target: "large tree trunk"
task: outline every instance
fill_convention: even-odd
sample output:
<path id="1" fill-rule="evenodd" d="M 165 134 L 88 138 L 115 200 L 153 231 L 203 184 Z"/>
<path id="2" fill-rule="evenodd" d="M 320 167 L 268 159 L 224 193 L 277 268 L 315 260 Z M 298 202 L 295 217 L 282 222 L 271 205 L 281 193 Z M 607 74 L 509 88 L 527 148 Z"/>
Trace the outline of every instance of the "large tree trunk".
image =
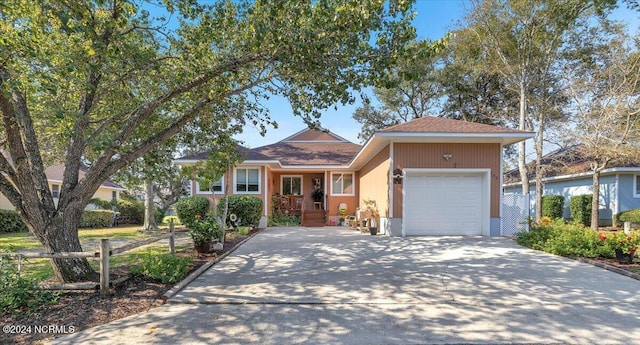
<path id="1" fill-rule="evenodd" d="M 142 230 L 146 232 L 153 231 L 157 230 L 158 228 L 155 218 L 154 190 L 152 181 L 149 179 L 145 179 L 145 212 L 143 229 Z"/>
<path id="2" fill-rule="evenodd" d="M 521 178 L 522 188 L 522 194 L 529 194 L 530 190 L 529 182 L 528 171 L 526 164 L 526 148 L 525 141 L 521 141 L 518 145 L 519 150 L 518 155 L 518 160 L 519 170 Z M 524 77 L 520 83 L 520 88 L 519 93 L 520 97 L 519 112 L 519 130 L 524 131 L 526 128 L 526 89 L 525 84 Z"/>
<path id="3" fill-rule="evenodd" d="M 599 211 L 599 181 L 601 169 L 595 169 L 593 175 L 593 191 L 592 196 L 593 198 L 591 206 L 591 229 L 595 231 L 599 230 L 598 229 Z"/>
<path id="4" fill-rule="evenodd" d="M 46 237 L 48 240 L 43 242 L 44 247 L 47 252 L 81 252 L 82 248 L 79 241 L 78 231 L 79 220 L 85 207 L 79 203 L 71 203 L 60 209 L 52 219 L 51 224 L 45 229 L 30 229 L 34 232 L 38 232 Z M 53 258 L 51 262 L 56 278 L 60 281 L 64 283 L 97 280 L 97 274 L 91 266 L 86 258 Z"/>

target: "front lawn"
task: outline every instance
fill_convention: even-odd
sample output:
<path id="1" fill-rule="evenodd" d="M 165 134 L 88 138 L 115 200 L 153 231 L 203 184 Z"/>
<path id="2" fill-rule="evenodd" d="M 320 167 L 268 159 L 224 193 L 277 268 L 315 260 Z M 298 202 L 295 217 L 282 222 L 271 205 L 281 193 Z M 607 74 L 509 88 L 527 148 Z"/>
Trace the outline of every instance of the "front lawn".
<path id="1" fill-rule="evenodd" d="M 82 229 L 78 231 L 80 240 L 84 250 L 89 251 L 97 250 L 97 243 L 100 239 L 105 238 L 129 242 L 133 242 L 154 236 L 156 236 L 139 232 L 140 226 L 136 225 L 134 226 L 125 226 L 113 228 L 89 229 Z M 26 232 L 8 233 L 0 234 L 0 253 L 5 252 L 27 251 L 42 252 L 42 245 L 30 234 Z M 116 268 L 120 266 L 131 266 L 140 263 L 144 257 L 150 255 L 163 254 L 168 252 L 168 244 L 154 243 L 147 246 L 135 249 L 119 255 L 111 256 L 110 263 L 112 268 Z M 39 282 L 53 277 L 53 270 L 48 259 L 23 259 L 22 266 L 21 275 L 28 278 L 32 278 Z M 96 269 L 98 269 L 99 264 L 97 259 L 89 259 L 92 266 Z M 188 247 L 188 245 L 176 245 L 176 250 L 180 250 Z"/>

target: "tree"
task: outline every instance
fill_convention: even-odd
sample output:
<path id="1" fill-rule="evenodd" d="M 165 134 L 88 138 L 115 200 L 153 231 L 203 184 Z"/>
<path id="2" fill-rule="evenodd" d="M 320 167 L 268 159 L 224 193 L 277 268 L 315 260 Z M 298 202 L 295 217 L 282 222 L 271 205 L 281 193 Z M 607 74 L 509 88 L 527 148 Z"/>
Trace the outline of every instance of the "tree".
<path id="1" fill-rule="evenodd" d="M 29 230 L 49 252 L 81 251 L 76 229 L 82 212 L 102 181 L 197 122 L 227 121 L 239 125 L 249 122 L 264 129 L 272 122 L 259 101 L 272 94 L 285 95 L 296 113 L 308 122 L 315 122 L 321 110 L 337 102 L 352 102 L 351 93 L 376 80 L 415 35 L 410 24 L 410 1 L 240 1 L 219 1 L 200 4 L 190 0 L 162 2 L 170 14 L 178 17 L 179 28 L 167 29 L 162 18 L 154 18 L 133 0 L 91 1 L 42 1 L 8 0 L 0 4 L 0 110 L 2 117 L 2 144 L 6 153 L 0 156 L 0 190 L 16 208 Z M 87 259 L 52 259 L 55 275 L 64 282 L 80 281 L 96 276 Z M 63 159 L 65 168 L 58 205 L 54 204 L 44 171 L 44 161 Z M 81 163 L 89 167 L 84 178 L 78 179 Z M 208 133 L 216 138 L 218 131 Z"/>
<path id="2" fill-rule="evenodd" d="M 560 89 L 552 72 L 554 66 L 559 59 L 566 35 L 577 25 L 580 19 L 596 14 L 601 15 L 616 5 L 616 0 L 568 0 L 564 1 L 520 0 L 509 1 L 499 0 L 474 0 L 472 7 L 466 19 L 470 29 L 476 32 L 478 41 L 484 45 L 485 60 L 490 69 L 501 76 L 505 86 L 518 95 L 518 130 L 536 130 L 536 165 L 535 169 L 536 187 L 536 216 L 540 218 L 541 212 L 542 182 L 543 174 L 541 163 L 543 149 L 545 126 L 548 122 L 547 103 L 531 101 L 537 98 L 546 100 L 560 93 Z M 518 145 L 518 161 L 523 193 L 527 194 L 530 190 L 528 168 L 526 164 L 526 146 L 524 141 Z M 558 99 L 554 103 L 562 101 Z M 563 115 L 558 113 L 550 114 Z"/>
<path id="3" fill-rule="evenodd" d="M 364 126 L 358 136 L 363 141 L 368 139 L 376 130 L 407 121 L 429 115 L 438 98 L 438 87 L 434 80 L 435 74 L 437 53 L 444 47 L 447 38 L 435 42 L 423 41 L 416 42 L 411 45 L 407 53 L 400 58 L 393 69 L 383 76 L 381 85 L 373 89 L 375 97 L 381 104 L 376 108 L 366 96 L 364 105 L 356 109 L 352 117 Z"/>
<path id="4" fill-rule="evenodd" d="M 563 70 L 566 82 L 566 91 L 572 102 L 573 116 L 569 125 L 573 141 L 582 156 L 587 157 L 590 161 L 590 167 L 593 174 L 593 198 L 591 208 L 591 226 L 594 231 L 598 229 L 599 210 L 600 174 L 612 162 L 622 163 L 640 160 L 638 144 L 640 137 L 640 38 L 631 39 L 626 35 L 624 26 L 603 22 L 602 25 L 593 26 L 575 35 L 575 44 Z"/>

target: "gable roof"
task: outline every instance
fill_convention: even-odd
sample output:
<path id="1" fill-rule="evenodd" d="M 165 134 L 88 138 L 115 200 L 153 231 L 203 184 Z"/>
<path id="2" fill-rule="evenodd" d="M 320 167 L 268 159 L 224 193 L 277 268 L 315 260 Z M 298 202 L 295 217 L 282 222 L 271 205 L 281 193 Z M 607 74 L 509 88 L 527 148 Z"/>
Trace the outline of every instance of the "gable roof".
<path id="1" fill-rule="evenodd" d="M 251 150 L 270 158 L 279 161 L 281 165 L 288 166 L 304 166 L 308 165 L 321 166 L 346 166 L 356 155 L 361 150 L 361 145 L 353 143 L 327 130 L 321 129 L 305 129 L 277 143 L 256 148 Z"/>
<path id="2" fill-rule="evenodd" d="M 555 179 L 570 179 L 579 176 L 588 175 L 592 174 L 590 158 L 580 151 L 579 146 L 571 146 L 567 148 L 562 148 L 543 156 L 541 163 L 544 174 L 544 180 Z M 615 160 L 609 163 L 609 167 L 602 172 L 605 173 L 615 171 L 621 168 L 640 168 L 640 162 L 627 162 L 620 160 Z M 506 172 L 503 181 L 504 184 L 521 184 L 519 168 L 515 168 Z M 528 177 L 530 181 L 535 180 L 535 162 L 531 162 L 527 164 L 528 170 Z"/>

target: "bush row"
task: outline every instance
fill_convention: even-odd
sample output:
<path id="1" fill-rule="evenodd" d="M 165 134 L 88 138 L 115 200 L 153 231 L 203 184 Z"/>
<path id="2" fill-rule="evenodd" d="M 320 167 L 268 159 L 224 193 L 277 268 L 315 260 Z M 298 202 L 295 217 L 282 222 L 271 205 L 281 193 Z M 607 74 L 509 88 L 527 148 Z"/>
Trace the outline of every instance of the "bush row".
<path id="1" fill-rule="evenodd" d="M 583 257 L 614 257 L 614 251 L 604 242 L 598 237 L 598 233 L 578 223 L 565 224 L 563 220 L 556 219 L 548 225 L 534 228 L 530 231 L 517 234 L 516 239 L 518 243 L 524 246 L 558 255 L 574 257 L 578 256 Z"/>
<path id="2" fill-rule="evenodd" d="M 572 196 L 569 201 L 571 218 L 575 221 L 586 226 L 590 226 L 591 220 L 591 203 L 593 199 L 591 194 L 586 194 L 584 195 Z M 564 196 L 558 195 L 546 195 L 542 197 L 542 217 L 548 217 L 552 219 L 556 219 L 563 218 L 563 212 L 565 199 Z"/>
<path id="3" fill-rule="evenodd" d="M 256 227 L 260 220 L 263 208 L 263 203 L 261 199 L 253 196 L 245 195 L 233 195 L 221 198 L 217 205 L 217 214 L 222 215 L 224 211 L 226 198 L 228 198 L 228 206 L 226 223 L 230 226 L 234 225 L 241 226 L 251 226 Z M 182 224 L 190 227 L 194 224 L 197 215 L 203 217 L 211 213 L 208 198 L 197 196 L 190 197 L 182 198 L 176 205 L 176 212 Z M 232 220 L 233 214 L 235 217 L 235 221 Z"/>

